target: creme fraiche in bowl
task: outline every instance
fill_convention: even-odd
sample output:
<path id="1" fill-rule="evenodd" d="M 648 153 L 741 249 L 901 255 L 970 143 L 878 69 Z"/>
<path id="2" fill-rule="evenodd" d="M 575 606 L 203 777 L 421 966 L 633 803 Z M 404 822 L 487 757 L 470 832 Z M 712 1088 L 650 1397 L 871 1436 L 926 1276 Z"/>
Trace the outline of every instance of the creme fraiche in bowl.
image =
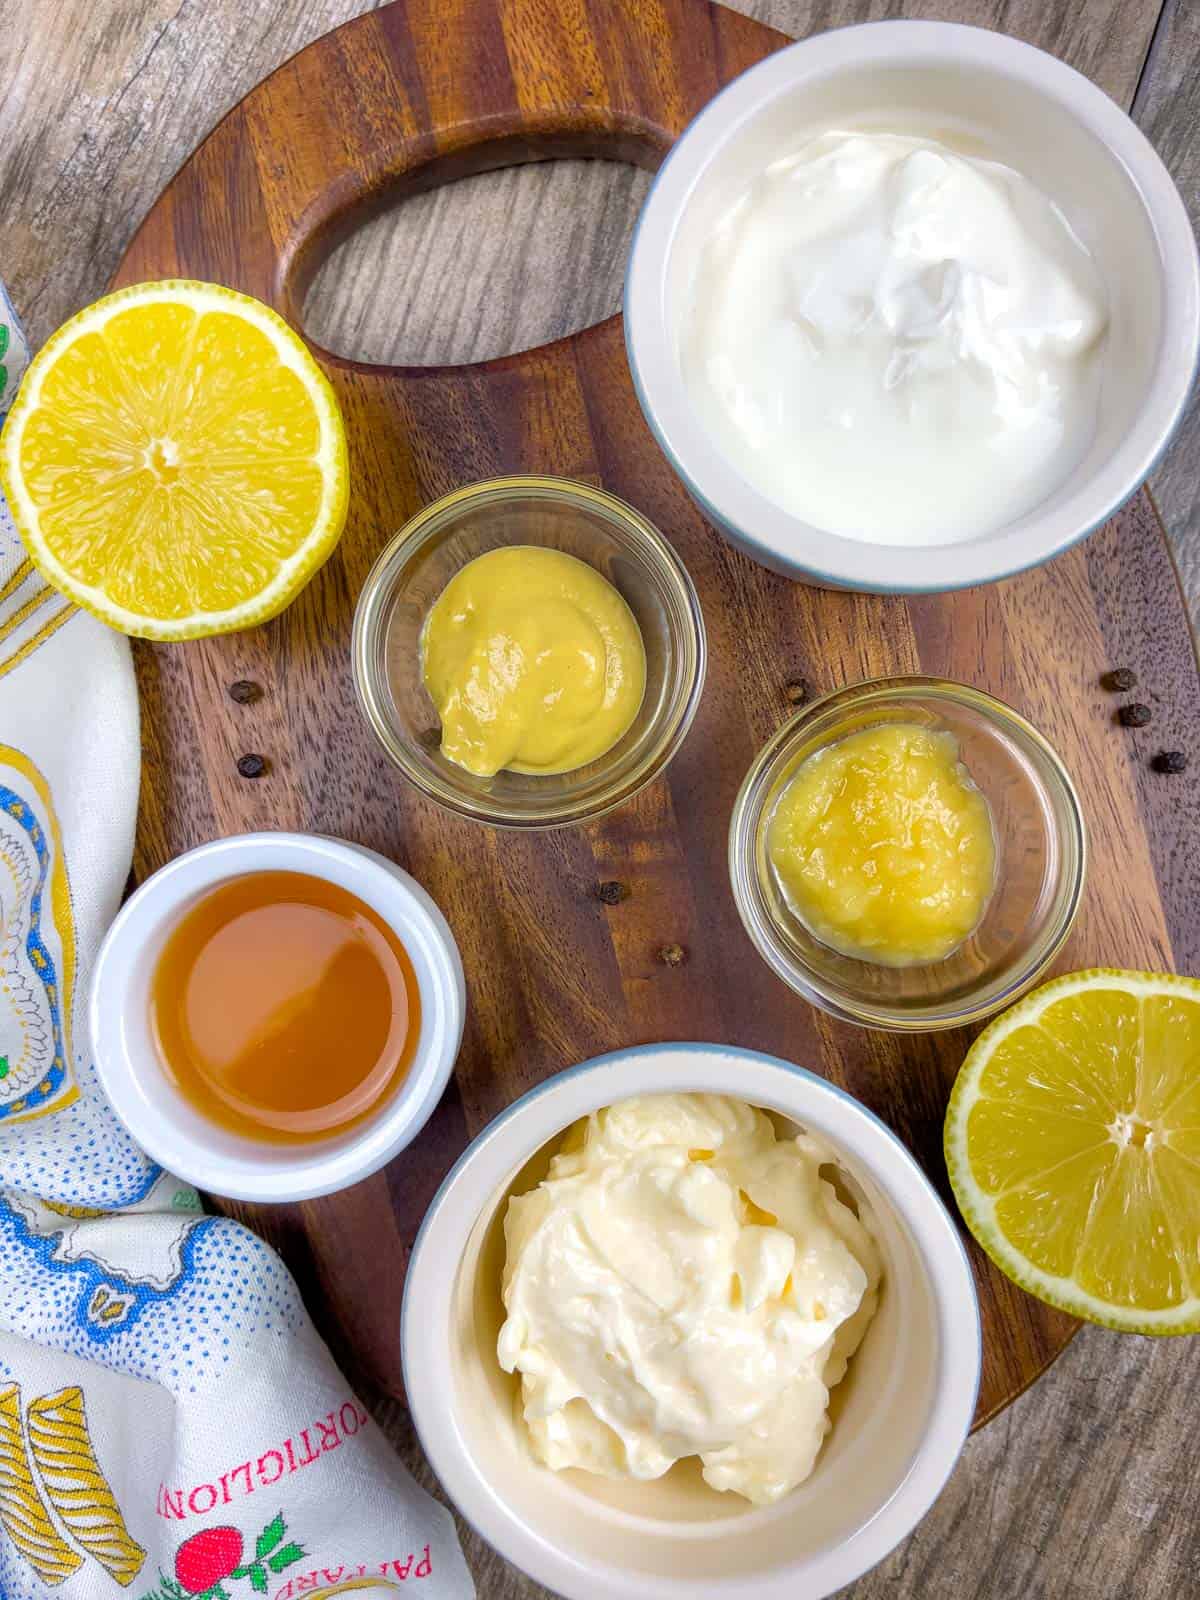
<path id="1" fill-rule="evenodd" d="M 1196 246 L 1183 202 L 1159 159 L 1128 117 L 1085 77 L 1040 50 L 989 31 L 945 23 L 898 21 L 834 30 L 782 50 L 734 81 L 689 127 L 659 174 L 643 210 L 629 263 L 624 306 L 628 356 L 642 408 L 671 462 L 706 515 L 750 555 L 787 574 L 834 586 L 890 592 L 937 591 L 992 580 L 1045 560 L 1098 526 L 1141 484 L 1180 419 L 1194 375 L 1200 319 Z"/>
<path id="2" fill-rule="evenodd" d="M 911 1155 L 871 1112 L 818 1076 L 756 1052 L 712 1045 L 665 1044 L 603 1056 L 550 1079 L 494 1119 L 460 1159 L 432 1203 L 409 1264 L 401 1327 L 406 1390 L 425 1452 L 456 1507 L 502 1554 L 567 1600 L 787 1600 L 830 1595 L 881 1559 L 923 1516 L 952 1471 L 974 1414 L 980 1370 L 979 1315 L 971 1270 L 954 1223 Z"/>

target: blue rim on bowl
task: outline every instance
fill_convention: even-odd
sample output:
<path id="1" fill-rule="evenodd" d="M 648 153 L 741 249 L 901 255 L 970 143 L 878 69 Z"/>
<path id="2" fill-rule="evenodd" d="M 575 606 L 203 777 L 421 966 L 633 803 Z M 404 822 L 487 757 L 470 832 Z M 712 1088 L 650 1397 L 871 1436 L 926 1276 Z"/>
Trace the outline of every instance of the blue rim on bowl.
<path id="1" fill-rule="evenodd" d="M 652 434 L 698 506 L 715 526 L 756 560 L 789 576 L 864 592 L 911 594 L 947 591 L 1015 575 L 1057 555 L 1101 526 L 1139 489 L 1160 459 L 1185 411 L 1200 355 L 1200 260 L 1185 205 L 1163 163 L 1135 124 L 1103 91 L 1071 67 L 1031 45 L 986 30 L 953 23 L 902 20 L 872 22 L 812 36 L 765 59 L 726 86 L 692 122 L 658 171 L 638 219 L 625 278 L 624 336 L 635 391 Z M 990 536 L 958 544 L 923 547 L 884 545 L 824 532 L 792 516 L 753 487 L 717 449 L 683 388 L 668 305 L 668 266 L 681 219 L 709 167 L 772 104 L 841 75 L 899 67 L 983 72 L 1036 95 L 1074 125 L 1125 181 L 1158 255 L 1163 304 L 1156 355 L 1142 403 L 1116 450 L 1106 452 L 1080 484 Z"/>
<path id="2" fill-rule="evenodd" d="M 875 1564 L 921 1519 L 943 1487 L 964 1443 L 977 1404 L 982 1335 L 972 1272 L 958 1229 L 926 1176 L 895 1134 L 859 1101 L 813 1073 L 766 1054 L 740 1048 L 694 1043 L 643 1046 L 598 1057 L 548 1079 L 501 1112 L 474 1140 L 444 1180 L 427 1212 L 410 1259 L 401 1317 L 401 1342 L 406 1394 L 426 1454 L 455 1506 L 488 1542 L 529 1574 L 573 1600 L 604 1593 L 612 1600 L 782 1600 L 802 1589 L 812 1600 L 830 1594 Z M 580 1116 L 636 1093 L 690 1091 L 733 1094 L 827 1138 L 844 1168 L 888 1214 L 879 1231 L 907 1242 L 895 1260 L 916 1263 L 920 1287 L 895 1281 L 892 1318 L 929 1328 L 929 1388 L 918 1406 L 919 1428 L 895 1441 L 894 1478 L 860 1517 L 856 1507 L 846 1536 L 792 1557 L 761 1554 L 797 1536 L 803 1502 L 786 1497 L 772 1507 L 723 1507 L 714 1518 L 666 1515 L 653 1504 L 656 1484 L 639 1485 L 633 1511 L 605 1498 L 597 1505 L 577 1474 L 552 1474 L 512 1446 L 511 1404 L 474 1385 L 477 1372 L 499 1373 L 480 1320 L 476 1285 L 492 1271 L 486 1245 L 517 1175 Z M 828 1493 L 836 1498 L 880 1438 L 857 1435 L 830 1471 Z M 887 1346 L 887 1395 L 869 1389 L 861 1398 L 890 1416 L 891 1385 L 905 1383 L 904 1353 Z M 463 1342 L 475 1348 L 464 1367 Z"/>

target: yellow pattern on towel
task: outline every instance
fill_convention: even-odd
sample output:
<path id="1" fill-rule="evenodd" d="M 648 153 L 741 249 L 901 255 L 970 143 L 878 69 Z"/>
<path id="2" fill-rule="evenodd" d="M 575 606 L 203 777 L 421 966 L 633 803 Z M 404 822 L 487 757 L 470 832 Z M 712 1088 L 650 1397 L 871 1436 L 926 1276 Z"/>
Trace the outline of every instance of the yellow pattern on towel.
<path id="1" fill-rule="evenodd" d="M 74 1539 L 98 1561 L 120 1585 L 127 1586 L 138 1575 L 147 1553 L 129 1534 L 112 1491 L 100 1467 L 88 1431 L 82 1390 L 74 1385 L 30 1402 L 27 1417 L 29 1442 L 44 1488 L 61 1520 Z"/>
<path id="2" fill-rule="evenodd" d="M 16 1548 L 45 1583 L 52 1588 L 61 1584 L 81 1566 L 83 1558 L 66 1544 L 58 1532 L 34 1481 L 22 1431 L 19 1386 L 12 1384 L 0 1390 L 0 1521 Z"/>

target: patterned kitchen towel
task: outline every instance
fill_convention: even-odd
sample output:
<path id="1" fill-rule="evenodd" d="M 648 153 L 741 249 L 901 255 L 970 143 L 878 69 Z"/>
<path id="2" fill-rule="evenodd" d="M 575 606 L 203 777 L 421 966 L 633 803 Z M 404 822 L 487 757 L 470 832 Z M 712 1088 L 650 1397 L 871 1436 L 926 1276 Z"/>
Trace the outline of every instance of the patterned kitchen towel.
<path id="1" fill-rule="evenodd" d="M 28 361 L 28 347 L 4 285 L 0 281 L 0 422 L 10 408 Z"/>
<path id="2" fill-rule="evenodd" d="M 410 1478 L 334 1366 L 278 1257 L 252 1233 L 229 1220 L 202 1215 L 196 1194 L 147 1160 L 107 1107 L 90 1059 L 85 1007 L 92 959 L 127 881 L 140 773 L 138 707 L 128 642 L 67 603 L 31 567 L 0 501 L 0 1600 L 67 1599 L 323 1600 L 351 1591 L 355 1600 L 394 1600 L 398 1594 L 465 1600 L 475 1593 L 449 1515 Z M 12 401 L 28 352 L 0 285 L 0 416 Z"/>

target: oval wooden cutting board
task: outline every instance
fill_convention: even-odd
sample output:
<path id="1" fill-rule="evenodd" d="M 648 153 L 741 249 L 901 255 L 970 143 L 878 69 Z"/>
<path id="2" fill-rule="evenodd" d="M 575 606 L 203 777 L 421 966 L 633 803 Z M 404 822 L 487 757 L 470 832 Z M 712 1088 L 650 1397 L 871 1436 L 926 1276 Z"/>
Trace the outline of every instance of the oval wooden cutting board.
<path id="1" fill-rule="evenodd" d="M 337 391 L 349 431 L 353 499 L 339 552 L 289 612 L 265 627 L 223 639 L 136 651 L 144 716 L 144 780 L 135 869 L 144 876 L 190 845 L 255 828 L 308 828 L 381 849 L 417 876 L 446 911 L 464 955 L 471 1008 L 455 1081 L 428 1129 L 389 1169 L 347 1193 L 292 1208 L 230 1207 L 280 1246 L 336 1353 L 390 1390 L 399 1392 L 398 1314 L 407 1254 L 427 1201 L 462 1145 L 519 1093 L 567 1064 L 626 1044 L 693 1039 L 741 1044 L 812 1066 L 854 1093 L 898 1130 L 947 1194 L 939 1140 L 946 1096 L 969 1039 L 959 1034 L 905 1040 L 835 1024 L 791 994 L 758 960 L 742 930 L 729 891 L 724 844 L 734 794 L 756 749 L 789 713 L 788 686 L 803 678 L 813 694 L 875 673 L 925 671 L 976 683 L 1012 703 L 1042 727 L 1067 760 L 1084 798 L 1094 855 L 1085 905 L 1062 966 L 1115 964 L 1198 971 L 1197 785 L 1151 772 L 1148 756 L 1200 726 L 1200 685 L 1181 598 L 1153 507 L 1144 493 L 1084 545 L 1040 570 L 973 593 L 905 600 L 825 592 L 781 580 L 737 553 L 705 524 L 652 442 L 631 390 L 619 318 L 512 358 L 445 370 L 367 367 L 316 350 Z M 519 469 L 598 481 L 643 509 L 675 544 L 697 583 L 710 633 L 710 675 L 696 726 L 666 776 L 617 813 L 585 828 L 540 836 L 502 834 L 446 815 L 408 790 L 365 732 L 354 702 L 348 655 L 354 601 L 379 546 L 422 504 L 466 481 Z M 521 161 L 592 154 L 656 167 L 676 135 L 725 81 L 786 42 L 782 35 L 705 0 L 406 0 L 353 21 L 292 59 L 231 112 L 171 182 L 130 246 L 116 282 L 179 276 L 218 280 L 271 302 L 297 325 L 307 282 L 337 239 L 381 203 L 467 173 Z M 979 1420 L 996 1413 L 1055 1357 L 1075 1325 L 1012 1287 L 972 1246 L 984 1314 L 985 1354 Z M 1118 730 L 1099 676 L 1115 664 L 1134 666 L 1156 719 L 1141 732 Z M 254 783 L 238 778 L 234 762 L 248 750 L 268 756 L 268 774 Z M 234 704 L 225 690 L 239 678 L 263 685 L 255 704 Z M 631 894 L 611 907 L 596 895 L 604 880 L 624 882 Z M 686 958 L 673 966 L 660 953 L 676 944 Z"/>

